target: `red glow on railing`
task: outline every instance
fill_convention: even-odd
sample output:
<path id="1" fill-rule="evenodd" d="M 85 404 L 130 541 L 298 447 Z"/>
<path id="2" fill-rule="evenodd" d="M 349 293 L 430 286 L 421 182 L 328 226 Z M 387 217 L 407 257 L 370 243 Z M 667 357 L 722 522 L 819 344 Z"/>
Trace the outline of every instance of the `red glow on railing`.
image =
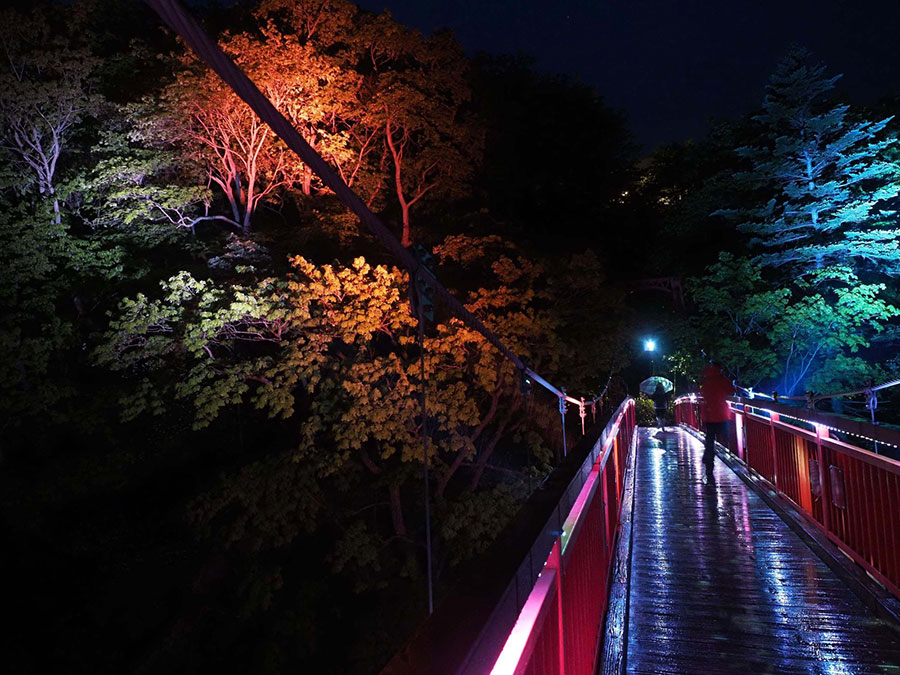
<path id="1" fill-rule="evenodd" d="M 634 401 L 630 399 L 620 410 L 615 420 L 608 425 L 601 450 L 565 521 L 563 528 L 492 670 L 491 675 L 556 675 L 593 672 L 596 666 L 600 636 L 608 599 L 608 585 L 619 518 L 626 460 L 631 447 L 635 423 Z"/>
<path id="2" fill-rule="evenodd" d="M 510 674 L 523 672 L 518 667 L 520 663 L 534 661 L 543 665 L 542 672 L 552 672 L 546 669 L 560 658 L 560 645 L 558 632 L 552 629 L 559 624 L 558 614 L 559 576 L 559 546 L 558 541 L 554 546 L 541 574 L 536 582 L 502 651 L 491 672 L 493 674 Z M 551 630 L 544 630 L 546 625 Z"/>
<path id="3" fill-rule="evenodd" d="M 728 451 L 779 494 L 792 502 L 811 524 L 820 529 L 843 551 L 871 574 L 896 596 L 900 598 L 900 462 L 851 445 L 830 436 L 828 425 L 795 418 L 814 427 L 811 431 L 790 423 L 790 412 L 771 410 L 764 406 L 732 405 L 735 432 L 729 439 Z M 676 422 L 699 430 L 703 429 L 696 398 L 683 397 L 675 401 Z"/>

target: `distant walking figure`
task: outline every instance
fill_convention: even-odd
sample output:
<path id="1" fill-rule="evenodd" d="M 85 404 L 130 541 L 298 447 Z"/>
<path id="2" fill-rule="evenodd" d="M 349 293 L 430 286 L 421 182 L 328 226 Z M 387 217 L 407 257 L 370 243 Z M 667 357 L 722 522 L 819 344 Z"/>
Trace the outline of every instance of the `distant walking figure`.
<path id="1" fill-rule="evenodd" d="M 658 382 L 655 391 L 650 397 L 654 404 L 654 410 L 657 421 L 658 428 L 664 428 L 664 424 L 665 420 L 669 394 L 666 392 L 662 382 Z"/>
<path id="2" fill-rule="evenodd" d="M 719 364 L 713 361 L 704 371 L 700 391 L 702 398 L 702 413 L 705 424 L 705 449 L 703 457 L 707 475 L 712 476 L 715 451 L 715 443 L 717 439 L 725 444 L 726 430 L 730 415 L 727 399 L 734 394 L 734 388 L 732 384 L 724 375 Z"/>

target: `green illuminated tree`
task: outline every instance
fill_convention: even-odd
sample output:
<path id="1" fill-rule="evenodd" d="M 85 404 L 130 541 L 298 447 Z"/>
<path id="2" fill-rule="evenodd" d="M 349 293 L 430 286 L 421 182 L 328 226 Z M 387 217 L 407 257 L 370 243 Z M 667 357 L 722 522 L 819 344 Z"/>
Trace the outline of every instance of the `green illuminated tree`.
<path id="1" fill-rule="evenodd" d="M 778 359 L 768 336 L 773 323 L 785 310 L 791 295 L 790 289 L 773 287 L 763 280 L 760 264 L 745 258 L 735 258 L 732 254 L 721 253 L 717 262 L 709 267 L 702 278 L 690 280 L 689 291 L 700 315 L 681 350 L 686 353 L 698 352 L 697 345 L 727 366 L 731 374 L 745 387 L 756 386 L 779 372 Z"/>
<path id="2" fill-rule="evenodd" d="M 749 385 L 762 380 L 784 394 L 860 385 L 873 370 L 864 353 L 898 313 L 886 295 L 889 286 L 881 281 L 900 275 L 900 252 L 894 205 L 900 193 L 900 168 L 891 158 L 897 143 L 888 128 L 891 118 L 872 123 L 855 116 L 847 105 L 833 103 L 830 97 L 838 77 L 826 77 L 824 67 L 813 63 L 807 51 L 793 48 L 770 79 L 762 113 L 754 118 L 759 140 L 736 149 L 750 168 L 725 184 L 732 189 L 732 202 L 748 206 L 717 212 L 735 220 L 740 231 L 750 234 L 750 258 L 723 258 L 694 284 L 693 295 L 701 312 L 700 323 L 708 349 L 727 362 Z"/>
<path id="3" fill-rule="evenodd" d="M 793 395 L 810 389 L 821 392 L 859 385 L 877 368 L 863 357 L 864 352 L 900 311 L 884 298 L 885 284 L 863 284 L 849 266 L 835 266 L 800 277 L 783 286 L 767 282 L 758 261 L 721 254 L 718 262 L 708 268 L 705 275 L 691 282 L 691 294 L 699 311 L 682 351 L 688 354 L 700 345 L 711 356 L 722 361 L 743 387 L 765 384 L 785 395 Z"/>
<path id="4" fill-rule="evenodd" d="M 141 105 L 114 107 L 114 113 L 105 120 L 97 142 L 90 149 L 92 163 L 81 169 L 67 181 L 73 217 L 79 220 L 85 230 L 127 249 L 136 258 L 140 259 L 147 250 L 164 243 L 177 243 L 188 250 L 187 233 L 195 233 L 197 225 L 205 221 L 224 220 L 230 223 L 231 219 L 209 212 L 212 201 L 211 190 L 204 186 L 193 184 L 191 177 L 180 170 L 178 154 L 173 151 L 144 144 L 143 135 L 130 120 L 138 118 L 147 110 Z M 138 260 L 132 262 L 146 271 L 146 265 Z"/>
<path id="5" fill-rule="evenodd" d="M 870 346 L 872 339 L 885 329 L 888 321 L 900 314 L 900 310 L 883 299 L 885 284 L 862 284 L 849 266 L 833 266 L 797 281 L 792 287 L 792 297 L 771 323 L 769 334 L 774 353 L 778 356 L 782 371 L 780 391 L 791 395 L 803 390 L 835 391 L 847 386 L 859 386 L 875 367 L 860 352 Z"/>

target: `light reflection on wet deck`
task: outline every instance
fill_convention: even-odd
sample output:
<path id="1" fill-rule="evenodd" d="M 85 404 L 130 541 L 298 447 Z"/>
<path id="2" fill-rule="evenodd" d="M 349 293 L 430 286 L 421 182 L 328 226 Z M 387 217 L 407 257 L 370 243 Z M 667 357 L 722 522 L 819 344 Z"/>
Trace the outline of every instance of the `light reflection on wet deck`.
<path id="1" fill-rule="evenodd" d="M 716 460 L 714 485 L 705 483 L 700 442 L 671 426 L 668 431 L 641 428 L 637 456 L 628 628 L 627 671 L 633 673 L 900 673 L 900 635 L 869 611 L 815 554 L 721 460 Z"/>

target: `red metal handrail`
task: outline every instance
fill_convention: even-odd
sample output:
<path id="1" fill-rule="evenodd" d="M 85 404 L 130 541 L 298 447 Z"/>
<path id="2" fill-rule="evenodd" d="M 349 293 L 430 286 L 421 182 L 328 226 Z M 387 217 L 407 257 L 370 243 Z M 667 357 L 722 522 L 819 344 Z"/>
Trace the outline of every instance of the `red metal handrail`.
<path id="1" fill-rule="evenodd" d="M 595 672 L 603 623 L 608 601 L 610 572 L 612 568 L 624 486 L 625 464 L 633 445 L 635 422 L 634 399 L 626 399 L 599 440 L 600 450 L 580 491 L 508 638 L 492 670 L 492 675 L 576 675 Z"/>
<path id="2" fill-rule="evenodd" d="M 778 493 L 792 502 L 806 519 L 825 533 L 838 547 L 859 564 L 900 599 L 900 462 L 854 446 L 831 436 L 829 431 L 838 429 L 825 424 L 823 415 L 767 404 L 760 404 L 744 399 L 731 403 L 732 417 L 735 422 L 728 437 L 727 451 Z M 675 400 L 675 422 L 702 431 L 700 400 L 694 395 Z M 868 436 L 883 441 L 886 435 L 897 433 L 873 426 Z M 813 429 L 805 429 L 799 424 L 809 424 Z"/>

